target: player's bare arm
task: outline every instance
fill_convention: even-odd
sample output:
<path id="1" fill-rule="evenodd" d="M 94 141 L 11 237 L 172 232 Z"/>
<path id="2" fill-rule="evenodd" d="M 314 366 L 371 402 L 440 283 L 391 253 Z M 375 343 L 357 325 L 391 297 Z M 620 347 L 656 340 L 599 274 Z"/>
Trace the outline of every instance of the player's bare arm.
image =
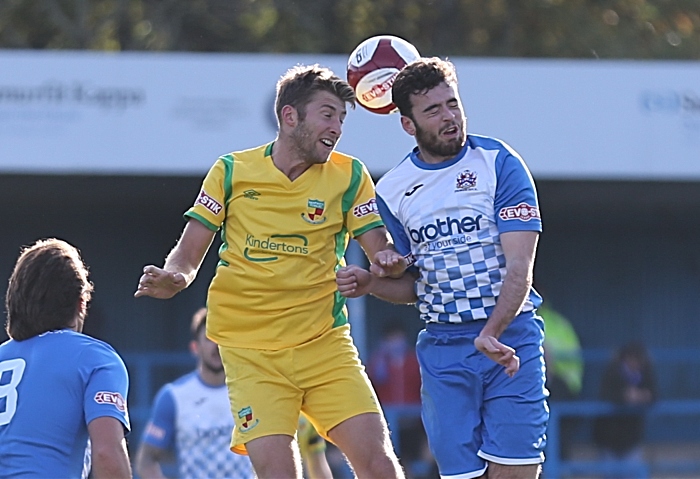
<path id="1" fill-rule="evenodd" d="M 140 278 L 135 297 L 148 296 L 160 299 L 169 299 L 190 285 L 194 280 L 206 253 L 214 238 L 215 232 L 210 230 L 202 223 L 191 218 L 186 225 L 179 241 L 167 257 L 163 269 L 153 265 L 144 266 L 143 274 Z"/>
<path id="2" fill-rule="evenodd" d="M 131 478 L 132 474 L 124 437 L 124 426 L 117 418 L 105 416 L 92 420 L 88 425 L 88 431 L 91 443 L 92 472 L 91 476 L 97 479 L 112 479 Z"/>
<path id="3" fill-rule="evenodd" d="M 371 294 L 386 301 L 398 304 L 411 304 L 417 302 L 417 297 L 415 293 L 415 286 L 416 274 L 412 272 L 405 273 L 399 278 L 379 277 L 356 265 L 349 265 L 338 270 L 336 274 L 336 282 L 339 292 L 345 297 L 354 298 L 362 296 L 366 294 Z"/>
<path id="4" fill-rule="evenodd" d="M 370 230 L 355 238 L 360 244 L 371 262 L 370 271 L 374 274 L 380 277 L 387 277 L 397 278 L 401 276 L 408 266 L 407 260 L 395 250 L 389 234 L 385 227 L 378 227 Z"/>
<path id="5" fill-rule="evenodd" d="M 135 467 L 138 474 L 142 479 L 165 479 L 166 477 L 163 473 L 160 464 L 167 456 L 167 451 L 165 450 L 143 442 L 138 452 L 135 463 Z"/>
<path id="6" fill-rule="evenodd" d="M 519 360 L 514 350 L 498 341 L 499 337 L 520 311 L 532 285 L 534 261 L 539 233 L 532 231 L 515 231 L 501 234 L 501 241 L 506 261 L 506 267 L 507 271 L 496 306 L 479 336 L 475 341 L 475 346 L 483 353 L 506 368 L 506 373 L 512 377 L 519 368 Z"/>

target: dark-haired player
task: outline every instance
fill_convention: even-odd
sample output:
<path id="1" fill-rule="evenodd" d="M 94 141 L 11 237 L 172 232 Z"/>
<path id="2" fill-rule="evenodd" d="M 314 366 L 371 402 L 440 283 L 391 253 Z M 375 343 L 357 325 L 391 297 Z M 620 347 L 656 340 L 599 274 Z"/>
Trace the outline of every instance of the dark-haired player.
<path id="1" fill-rule="evenodd" d="M 459 95 L 456 72 L 452 63 L 435 58 L 423 58 L 411 63 L 400 72 L 392 87 L 392 99 L 400 110 L 402 128 L 416 139 L 417 147 L 377 183 L 378 208 L 401 254 L 412 254 L 415 260 L 415 275 L 407 274 L 400 279 L 381 278 L 353 265 L 337 272 L 340 293 L 352 297 L 369 293 L 393 302 L 415 302 L 427 327 L 418 336 L 417 351 L 422 377 L 422 414 L 431 449 L 443 478 L 487 478 L 530 479 L 537 477 L 542 460 L 548 416 L 542 348 L 544 324 L 535 312 L 542 299 L 531 286 L 536 247 L 541 226 L 535 187 L 527 167 L 517 153 L 501 140 L 466 133 L 467 121 Z"/>
<path id="2" fill-rule="evenodd" d="M 22 251 L 11 275 L 5 301 L 7 316 L 6 331 L 11 339 L 0 345 L 0 478 L 87 478 L 91 472 L 91 477 L 115 479 L 132 477 L 124 436 L 129 427 L 126 399 L 128 390 L 128 375 L 123 361 L 110 345 L 81 333 L 93 287 L 88 278 L 88 271 L 76 248 L 60 239 L 40 240 Z"/>
<path id="3" fill-rule="evenodd" d="M 255 477 L 250 460 L 247 456 L 235 454 L 228 449 L 234 424 L 230 410 L 223 366 L 217 345 L 205 336 L 207 308 L 201 308 L 193 315 L 190 328 L 192 336 L 189 346 L 190 352 L 196 357 L 197 365 L 195 370 L 162 387 L 156 396 L 150 418 L 147 424 L 135 463 L 136 469 L 142 479 L 164 478 L 162 464 L 172 451 L 177 459 L 179 477 L 183 479 L 201 477 L 212 479 L 221 478 L 251 479 Z"/>

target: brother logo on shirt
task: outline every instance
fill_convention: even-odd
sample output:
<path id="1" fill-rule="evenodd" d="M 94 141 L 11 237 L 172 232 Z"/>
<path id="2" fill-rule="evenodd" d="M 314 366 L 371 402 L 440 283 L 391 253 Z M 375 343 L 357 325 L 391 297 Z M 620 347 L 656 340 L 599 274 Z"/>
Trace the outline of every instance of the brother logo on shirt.
<path id="1" fill-rule="evenodd" d="M 234 428 L 234 424 L 232 421 L 231 424 L 223 426 L 210 428 L 198 427 L 195 429 L 195 433 L 198 439 L 211 438 L 230 438 L 231 434 L 231 430 Z"/>
<path id="2" fill-rule="evenodd" d="M 480 220 L 483 216 L 479 215 L 475 217 L 468 216 L 458 219 L 454 219 L 448 216 L 445 220 L 437 218 L 436 222 L 423 226 L 418 229 L 408 229 L 412 240 L 416 243 L 421 243 L 425 241 L 431 241 L 441 237 L 447 237 L 481 230 Z"/>

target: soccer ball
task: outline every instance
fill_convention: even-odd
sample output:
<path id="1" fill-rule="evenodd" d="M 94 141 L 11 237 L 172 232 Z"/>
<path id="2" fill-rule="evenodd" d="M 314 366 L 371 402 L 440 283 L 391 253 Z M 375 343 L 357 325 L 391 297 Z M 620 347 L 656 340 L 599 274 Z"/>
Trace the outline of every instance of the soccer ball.
<path id="1" fill-rule="evenodd" d="M 391 88 L 397 75 L 404 66 L 420 57 L 418 50 L 410 43 L 398 37 L 389 35 L 382 35 L 369 38 L 358 45 L 349 57 L 347 68 L 347 78 L 349 83 L 355 91 L 358 102 L 361 106 L 372 112 L 380 114 L 386 114 L 398 111 L 391 98 Z"/>

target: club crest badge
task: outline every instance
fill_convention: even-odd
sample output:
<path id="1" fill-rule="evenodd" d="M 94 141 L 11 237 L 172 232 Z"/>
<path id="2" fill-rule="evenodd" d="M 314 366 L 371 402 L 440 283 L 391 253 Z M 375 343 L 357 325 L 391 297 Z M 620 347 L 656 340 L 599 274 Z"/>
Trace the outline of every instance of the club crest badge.
<path id="1" fill-rule="evenodd" d="M 307 210 L 305 213 L 301 213 L 301 217 L 307 222 L 311 224 L 320 224 L 325 222 L 327 218 L 324 216 L 325 206 L 325 202 L 320 200 L 314 199 L 309 199 L 307 205 Z"/>
<path id="2" fill-rule="evenodd" d="M 477 174 L 469 170 L 464 170 L 457 175 L 456 182 L 456 187 L 455 191 L 467 191 L 476 189 L 477 178 Z"/>
<path id="3" fill-rule="evenodd" d="M 238 417 L 242 420 L 240 428 L 239 428 L 241 432 L 247 432 L 253 428 L 259 423 L 259 419 L 253 417 L 252 407 L 246 407 L 238 411 Z"/>

